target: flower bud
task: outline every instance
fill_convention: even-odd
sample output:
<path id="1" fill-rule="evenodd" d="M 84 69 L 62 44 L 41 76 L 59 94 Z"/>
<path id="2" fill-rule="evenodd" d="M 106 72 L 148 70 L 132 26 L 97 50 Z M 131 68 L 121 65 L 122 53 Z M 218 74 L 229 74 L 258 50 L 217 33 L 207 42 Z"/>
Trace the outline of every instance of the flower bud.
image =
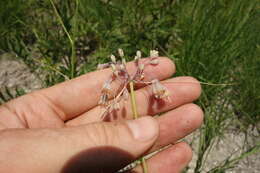
<path id="1" fill-rule="evenodd" d="M 108 94 L 104 93 L 105 94 L 102 94 L 98 103 L 98 104 L 102 106 L 106 106 L 108 103 Z"/>
<path id="2" fill-rule="evenodd" d="M 129 97 L 129 93 L 127 89 L 124 89 L 123 94 L 124 95 L 122 95 L 124 100 L 127 101 Z"/>
<path id="3" fill-rule="evenodd" d="M 102 90 L 103 93 L 110 93 L 112 89 L 111 86 L 110 81 L 106 81 L 103 85 Z"/>
<path id="4" fill-rule="evenodd" d="M 140 50 L 139 49 L 136 53 L 136 56 L 139 60 L 142 56 L 142 54 Z"/>
<path id="5" fill-rule="evenodd" d="M 138 69 L 139 67 L 139 70 L 143 71 L 145 66 L 143 65 L 145 64 L 139 64 Z"/>
<path id="6" fill-rule="evenodd" d="M 119 73 L 115 65 L 116 64 L 111 64 L 111 68 L 114 75 L 118 76 Z"/>
<path id="7" fill-rule="evenodd" d="M 156 98 L 161 99 L 169 96 L 169 93 L 166 87 L 159 82 L 160 81 L 156 79 L 152 81 L 152 91 L 155 97 Z"/>
<path id="8" fill-rule="evenodd" d="M 112 62 L 115 63 L 116 63 L 116 57 L 112 54 L 110 57 Z"/>
<path id="9" fill-rule="evenodd" d="M 119 48 L 118 51 L 118 53 L 121 58 L 125 56 L 124 55 L 123 49 Z"/>
<path id="10" fill-rule="evenodd" d="M 111 64 L 111 67 L 113 72 L 116 71 L 116 66 L 113 64 Z"/>
<path id="11" fill-rule="evenodd" d="M 159 52 L 156 50 L 151 50 L 150 53 L 150 57 L 154 58 L 155 57 L 159 57 Z"/>
<path id="12" fill-rule="evenodd" d="M 115 103 L 112 105 L 112 109 L 115 110 L 119 110 L 120 108 L 120 104 L 119 103 Z"/>
<path id="13" fill-rule="evenodd" d="M 125 66 L 122 64 L 119 65 L 120 70 L 124 70 L 123 71 L 125 70 Z"/>

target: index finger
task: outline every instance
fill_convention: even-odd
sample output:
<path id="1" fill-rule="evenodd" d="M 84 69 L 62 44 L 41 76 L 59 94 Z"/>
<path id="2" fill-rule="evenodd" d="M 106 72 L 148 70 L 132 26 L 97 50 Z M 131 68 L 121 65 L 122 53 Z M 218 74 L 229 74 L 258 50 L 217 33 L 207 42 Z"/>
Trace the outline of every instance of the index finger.
<path id="1" fill-rule="evenodd" d="M 86 74 L 69 81 L 64 82 L 46 89 L 40 90 L 34 94 L 39 94 L 47 99 L 51 103 L 51 107 L 63 111 L 60 115 L 62 120 L 66 121 L 75 117 L 89 110 L 97 105 L 100 97 L 103 83 L 110 77 L 112 73 L 111 69 L 104 69 Z M 165 79 L 171 76 L 175 73 L 175 66 L 173 62 L 169 59 L 164 57 L 159 57 L 159 64 L 155 66 L 149 65 L 144 70 L 145 76 L 144 81 L 149 81 L 155 78 L 161 80 Z M 137 68 L 134 62 L 128 62 L 127 65 L 127 70 L 131 73 L 135 72 Z M 119 83 L 115 83 L 113 88 L 117 88 L 121 85 Z M 111 92 L 117 92 L 117 89 L 116 89 Z"/>

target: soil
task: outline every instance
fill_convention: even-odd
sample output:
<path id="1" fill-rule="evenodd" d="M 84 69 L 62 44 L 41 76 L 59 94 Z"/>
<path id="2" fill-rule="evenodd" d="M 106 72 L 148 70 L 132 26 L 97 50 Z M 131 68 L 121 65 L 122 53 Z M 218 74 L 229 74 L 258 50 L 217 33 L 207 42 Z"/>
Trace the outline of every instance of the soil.
<path id="1" fill-rule="evenodd" d="M 237 157 L 244 151 L 246 151 L 260 141 L 259 133 L 256 128 L 248 128 L 247 135 L 234 129 L 227 130 L 221 139 L 214 143 L 211 151 L 208 155 L 203 167 L 202 173 L 205 173 L 224 162 L 228 158 L 232 155 L 231 159 Z M 226 171 L 228 173 L 260 173 L 260 154 L 258 153 L 249 156 L 239 161 L 239 163 L 233 168 Z M 196 163 L 197 155 L 196 149 L 198 148 L 199 138 L 199 133 L 198 131 L 188 136 L 187 136 L 185 140 L 190 143 L 192 140 L 192 147 L 194 152 L 192 161 L 190 162 L 189 167 L 188 173 L 193 173 L 194 168 Z M 247 143 L 244 142 L 247 141 Z"/>
<path id="2" fill-rule="evenodd" d="M 19 60 L 12 55 L 8 54 L 0 55 L 0 90 L 5 88 L 5 86 L 14 91 L 15 88 L 18 87 L 23 88 L 26 92 L 30 92 L 38 89 L 43 87 L 43 84 L 41 80 L 29 70 L 29 68 L 22 62 L 24 61 Z M 255 129 L 248 131 L 247 139 L 248 143 L 244 143 L 246 137 L 244 133 L 239 132 L 235 129 L 231 129 L 225 133 L 222 139 L 216 143 L 214 145 L 212 150 L 209 154 L 206 163 L 205 161 L 204 169 L 200 172 L 206 172 L 216 166 L 223 161 L 232 154 L 238 155 L 241 151 L 245 151 L 251 146 L 255 144 L 260 141 L 259 132 Z M 254 154 L 240 161 L 236 166 L 236 167 L 225 172 L 232 173 L 260 173 L 260 154 Z M 194 149 L 194 154 L 193 159 L 189 166 L 191 169 L 187 172 L 192 173 L 197 159 L 196 148 L 198 147 L 199 133 L 195 132 L 184 139 L 190 141 L 193 139 L 195 139 L 192 145 Z"/>

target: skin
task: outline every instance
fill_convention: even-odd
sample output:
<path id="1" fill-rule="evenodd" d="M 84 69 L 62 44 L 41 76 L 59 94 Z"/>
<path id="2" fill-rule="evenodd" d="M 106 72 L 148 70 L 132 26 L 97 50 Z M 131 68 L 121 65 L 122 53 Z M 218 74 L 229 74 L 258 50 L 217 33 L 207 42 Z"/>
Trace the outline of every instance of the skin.
<path id="1" fill-rule="evenodd" d="M 89 73 L 49 88 L 40 90 L 18 98 L 0 106 L 0 172 L 27 172 L 49 172 L 53 173 L 62 172 L 64 173 L 73 172 L 78 169 L 94 173 L 112 173 L 145 154 L 152 152 L 160 148 L 171 144 L 171 146 L 147 160 L 149 173 L 171 173 L 180 172 L 189 162 L 192 156 L 192 152 L 189 146 L 182 142 L 178 143 L 176 142 L 189 134 L 200 126 L 203 120 L 203 112 L 198 106 L 192 103 L 200 96 L 201 90 L 199 82 L 195 79 L 191 77 L 178 77 L 169 79 L 175 72 L 175 66 L 172 61 L 167 58 L 161 57 L 159 65 L 155 66 L 148 66 L 145 70 L 145 80 L 147 81 L 156 78 L 162 81 L 171 94 L 171 102 L 160 102 L 153 99 L 149 86 L 137 86 L 136 92 L 137 105 L 142 105 L 137 108 L 140 116 L 145 117 L 147 123 L 151 125 L 152 129 L 156 131 L 151 139 L 145 141 L 137 140 L 131 134 L 127 125 L 128 120 L 132 118 L 131 106 L 129 101 L 114 115 L 109 118 L 109 122 L 104 122 L 100 117 L 100 113 L 103 109 L 97 105 L 101 91 L 103 83 L 112 73 L 110 69 L 106 69 Z M 134 72 L 136 67 L 132 61 L 126 65 L 129 71 Z M 143 172 L 141 166 L 138 166 L 131 171 L 137 173 Z M 115 82 L 113 86 L 115 94 L 119 87 L 119 83 Z M 151 117 L 159 113 L 164 113 L 159 117 L 153 118 Z"/>
<path id="2" fill-rule="evenodd" d="M 125 151 L 112 147 L 97 147 L 95 148 L 89 149 L 85 151 L 80 152 L 79 154 L 70 159 L 68 163 L 66 164 L 62 170 L 62 173 L 84 173 L 89 172 L 94 173 L 103 172 L 110 173 L 114 173 L 120 169 L 133 161 L 134 161 L 134 157 L 130 154 Z M 118 163 L 116 165 L 116 167 L 114 163 Z M 98 162 L 96 161 L 99 160 Z"/>

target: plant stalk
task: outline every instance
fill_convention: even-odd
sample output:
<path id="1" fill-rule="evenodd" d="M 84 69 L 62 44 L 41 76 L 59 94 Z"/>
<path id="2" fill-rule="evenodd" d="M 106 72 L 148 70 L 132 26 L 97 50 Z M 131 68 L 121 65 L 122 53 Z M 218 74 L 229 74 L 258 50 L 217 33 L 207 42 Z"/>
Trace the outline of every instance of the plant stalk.
<path id="1" fill-rule="evenodd" d="M 137 110 L 136 101 L 134 87 L 134 82 L 132 81 L 130 81 L 130 91 L 131 101 L 133 116 L 134 119 L 137 119 L 138 118 L 138 114 Z M 144 157 L 142 157 L 141 160 L 142 167 L 143 169 L 143 173 L 148 173 L 147 165 Z"/>
<path id="2" fill-rule="evenodd" d="M 75 43 L 73 38 L 72 38 L 64 24 L 64 23 L 60 15 L 59 14 L 57 9 L 53 1 L 54 0 L 50 0 L 50 2 L 58 19 L 58 20 L 60 23 L 63 29 L 69 40 L 71 47 L 71 53 L 70 66 L 70 70 L 71 74 L 70 75 L 70 79 L 74 78 L 75 76 L 75 66 L 76 60 Z M 78 6 L 78 1 L 76 1 L 77 3 Z"/>
<path id="3" fill-rule="evenodd" d="M 133 119 L 137 119 L 138 118 L 138 114 L 137 110 L 136 101 L 134 87 L 134 83 L 132 80 L 130 83 L 130 90 L 131 102 L 133 114 Z"/>

